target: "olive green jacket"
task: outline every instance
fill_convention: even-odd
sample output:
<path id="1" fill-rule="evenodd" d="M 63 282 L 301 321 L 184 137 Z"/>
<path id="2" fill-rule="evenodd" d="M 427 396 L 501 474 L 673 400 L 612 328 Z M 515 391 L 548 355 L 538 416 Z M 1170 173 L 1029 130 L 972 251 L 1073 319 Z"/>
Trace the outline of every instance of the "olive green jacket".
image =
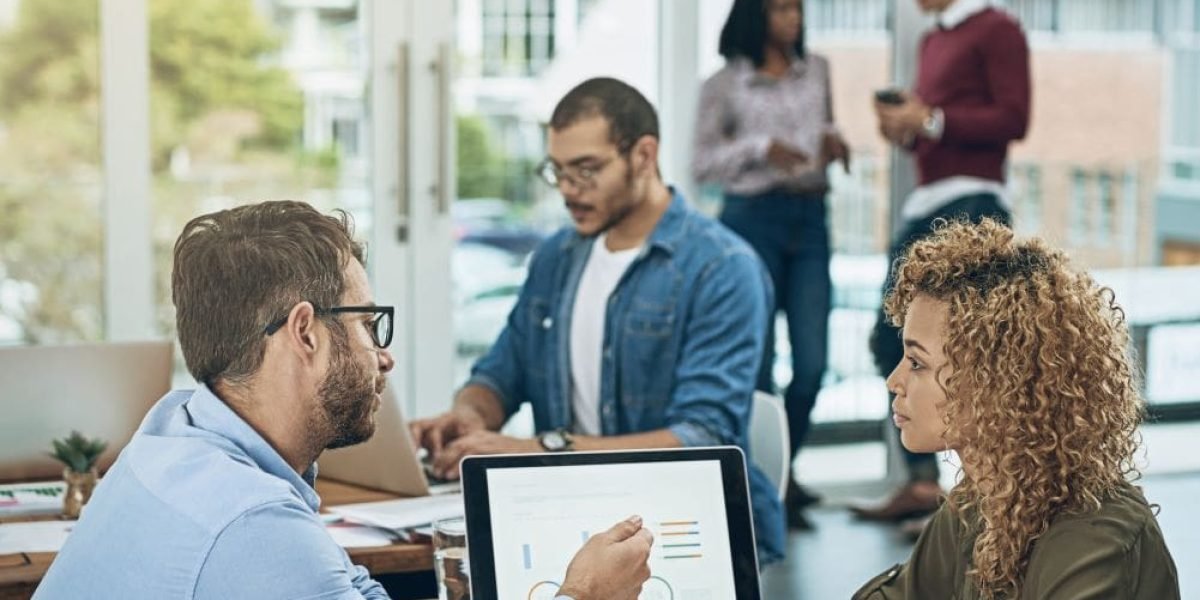
<path id="1" fill-rule="evenodd" d="M 1098 512 L 1058 517 L 1035 543 L 1019 594 L 1020 600 L 1178 600 L 1180 595 L 1176 568 L 1154 515 L 1140 491 L 1128 484 L 1105 501 Z M 981 595 L 967 574 L 978 530 L 964 526 L 956 514 L 944 503 L 920 537 L 908 562 L 894 567 L 872 579 L 853 596 L 853 600 L 977 600 Z"/>

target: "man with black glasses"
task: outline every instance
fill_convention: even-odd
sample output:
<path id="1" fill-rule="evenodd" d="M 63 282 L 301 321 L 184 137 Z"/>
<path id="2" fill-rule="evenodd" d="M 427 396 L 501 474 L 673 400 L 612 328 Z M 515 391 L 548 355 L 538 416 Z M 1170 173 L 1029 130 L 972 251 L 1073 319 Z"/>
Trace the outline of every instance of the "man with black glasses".
<path id="1" fill-rule="evenodd" d="M 411 423 L 414 438 L 432 453 L 436 475 L 455 478 L 459 460 L 466 455 L 577 450 L 602 450 L 734 445 L 746 448 L 748 423 L 773 295 L 769 277 L 754 251 L 727 228 L 689 208 L 684 198 L 662 181 L 658 165 L 659 133 L 656 111 L 636 89 L 615 79 L 597 78 L 580 83 L 557 104 L 550 122 L 547 157 L 539 174 L 561 193 L 573 223 L 542 243 L 532 255 L 527 281 L 502 333 L 486 356 L 480 359 L 447 414 Z M 785 526 L 778 494 L 765 475 L 751 465 L 750 484 L 761 566 L 780 560 L 784 554 Z M 539 437 L 519 440 L 497 432 L 525 401 L 531 404 Z"/>
<path id="2" fill-rule="evenodd" d="M 363 247 L 354 241 L 348 216 L 326 217 L 302 202 L 267 202 L 199 216 L 187 224 L 175 245 L 172 290 L 180 345 L 190 373 L 202 384 L 196 390 L 173 391 L 155 405 L 100 485 L 36 593 L 37 598 L 196 599 L 257 598 L 387 599 L 387 593 L 331 539 L 317 513 L 321 502 L 314 488 L 316 458 L 325 450 L 363 442 L 373 434 L 387 374 L 395 364 L 387 349 L 392 337 L 393 307 L 374 304 L 366 273 Z M 639 522 L 626 521 L 587 542 L 562 586 L 581 600 L 632 596 L 649 575 L 644 568 L 652 541 Z"/>

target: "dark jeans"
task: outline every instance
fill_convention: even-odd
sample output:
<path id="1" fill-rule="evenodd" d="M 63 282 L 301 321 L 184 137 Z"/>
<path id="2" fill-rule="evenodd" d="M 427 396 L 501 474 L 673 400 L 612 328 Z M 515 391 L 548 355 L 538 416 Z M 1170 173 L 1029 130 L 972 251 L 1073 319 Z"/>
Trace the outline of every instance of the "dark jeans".
<path id="1" fill-rule="evenodd" d="M 793 377 L 784 394 L 793 457 L 802 445 L 810 426 L 810 417 L 827 363 L 828 318 L 831 307 L 830 248 L 824 195 L 800 195 L 784 192 L 770 192 L 753 196 L 726 195 L 720 221 L 748 241 L 762 259 L 774 283 L 776 308 L 786 314 L 792 357 Z M 777 393 L 771 373 L 775 355 L 775 319 L 771 318 L 768 323 L 765 349 L 757 383 L 757 389 Z"/>
<path id="2" fill-rule="evenodd" d="M 988 216 L 1006 225 L 1010 224 L 1010 214 L 1000 205 L 997 197 L 989 192 L 960 198 L 922 219 L 906 224 L 900 235 L 893 242 L 889 255 L 889 271 L 882 291 L 885 298 L 894 285 L 894 273 L 892 268 L 897 260 L 914 243 L 932 234 L 935 221 L 939 219 L 966 219 L 976 223 Z M 870 345 L 878 370 L 886 378 L 904 356 L 899 330 L 888 323 L 881 308 L 871 335 Z M 910 481 L 938 481 L 939 470 L 935 454 L 912 453 L 898 443 L 904 457 Z M 892 397 L 889 393 L 889 419 Z"/>

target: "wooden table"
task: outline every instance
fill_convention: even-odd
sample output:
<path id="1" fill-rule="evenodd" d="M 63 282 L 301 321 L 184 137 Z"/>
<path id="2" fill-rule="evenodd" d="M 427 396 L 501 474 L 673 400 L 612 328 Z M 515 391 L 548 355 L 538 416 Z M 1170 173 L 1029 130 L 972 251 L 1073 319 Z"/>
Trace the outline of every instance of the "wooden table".
<path id="1" fill-rule="evenodd" d="M 346 548 L 353 563 L 365 566 L 373 576 L 391 574 L 433 571 L 432 549 L 430 545 L 399 542 L 388 546 L 357 548 Z M 57 554 L 50 553 L 24 553 L 0 555 L 0 600 L 29 599 Z M 333 481 L 318 480 L 316 488 L 324 506 L 328 506 L 393 499 L 399 497 L 397 495 Z M 59 519 L 57 515 L 0 518 L 0 523 L 22 522 Z"/>
<path id="2" fill-rule="evenodd" d="M 357 548 L 346 548 L 353 563 L 366 567 L 372 575 L 433 571 L 433 554 L 431 545 L 399 542 L 388 546 Z M 393 493 L 374 490 L 334 481 L 318 479 L 316 488 L 324 506 L 330 506 L 395 499 L 400 497 Z"/>

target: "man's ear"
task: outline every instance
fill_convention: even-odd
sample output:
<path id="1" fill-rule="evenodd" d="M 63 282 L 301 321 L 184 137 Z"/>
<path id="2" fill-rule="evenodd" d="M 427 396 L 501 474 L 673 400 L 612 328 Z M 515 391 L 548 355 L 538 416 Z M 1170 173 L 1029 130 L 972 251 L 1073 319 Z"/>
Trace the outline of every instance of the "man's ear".
<path id="1" fill-rule="evenodd" d="M 636 171 L 639 176 L 645 172 L 657 173 L 658 163 L 659 141 L 651 135 L 644 135 L 636 142 L 631 151 L 634 161 Z"/>
<path id="2" fill-rule="evenodd" d="M 313 305 L 309 302 L 305 301 L 297 304 L 290 311 L 287 323 L 283 329 L 289 346 L 293 352 L 306 362 L 314 357 L 319 348 L 320 342 L 317 334 L 318 322 Z"/>

